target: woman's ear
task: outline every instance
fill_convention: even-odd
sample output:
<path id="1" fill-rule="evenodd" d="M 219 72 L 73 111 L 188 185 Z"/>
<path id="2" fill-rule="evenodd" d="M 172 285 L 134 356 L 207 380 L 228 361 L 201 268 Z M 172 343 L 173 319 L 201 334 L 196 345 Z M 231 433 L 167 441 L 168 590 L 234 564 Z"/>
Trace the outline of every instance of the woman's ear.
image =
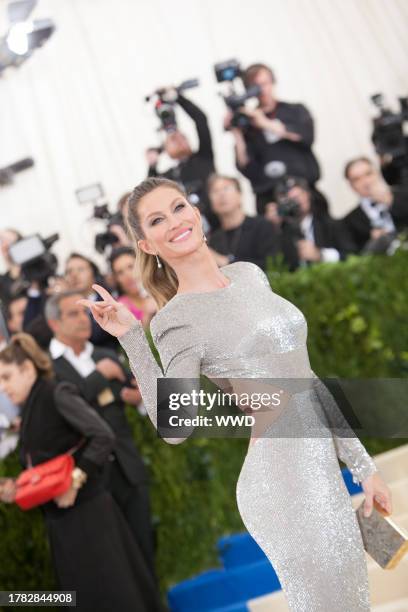
<path id="1" fill-rule="evenodd" d="M 196 206 L 192 207 L 194 208 L 194 212 L 196 215 L 199 222 L 201 223 L 201 213 L 198 207 Z"/>
<path id="2" fill-rule="evenodd" d="M 151 248 L 148 241 L 144 239 L 142 239 L 137 242 L 139 248 L 145 253 L 154 255 L 156 254 L 155 250 Z"/>

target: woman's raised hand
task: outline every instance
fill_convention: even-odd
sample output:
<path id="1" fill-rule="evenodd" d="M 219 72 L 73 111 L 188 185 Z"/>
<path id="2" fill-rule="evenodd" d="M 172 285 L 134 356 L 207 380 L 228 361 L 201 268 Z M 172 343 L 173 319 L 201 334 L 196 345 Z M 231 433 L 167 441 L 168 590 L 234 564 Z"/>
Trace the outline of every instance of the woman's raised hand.
<path id="1" fill-rule="evenodd" d="M 95 302 L 87 299 L 81 299 L 77 301 L 90 309 L 93 316 L 96 321 L 105 331 L 118 338 L 125 334 L 135 323 L 137 320 L 125 305 L 116 301 L 105 288 L 97 284 L 91 286 L 100 296 L 103 300 Z"/>

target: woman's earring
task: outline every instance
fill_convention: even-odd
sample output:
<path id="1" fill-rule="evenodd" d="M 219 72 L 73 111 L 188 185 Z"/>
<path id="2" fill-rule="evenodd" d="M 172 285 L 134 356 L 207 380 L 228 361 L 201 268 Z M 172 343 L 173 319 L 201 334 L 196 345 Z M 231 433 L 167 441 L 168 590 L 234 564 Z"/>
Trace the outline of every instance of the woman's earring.
<path id="1" fill-rule="evenodd" d="M 162 264 L 159 258 L 158 257 L 157 253 L 155 256 L 156 256 L 157 266 L 158 268 L 162 268 Z"/>
<path id="2" fill-rule="evenodd" d="M 204 233 L 203 236 L 203 241 L 207 242 L 207 237 Z"/>

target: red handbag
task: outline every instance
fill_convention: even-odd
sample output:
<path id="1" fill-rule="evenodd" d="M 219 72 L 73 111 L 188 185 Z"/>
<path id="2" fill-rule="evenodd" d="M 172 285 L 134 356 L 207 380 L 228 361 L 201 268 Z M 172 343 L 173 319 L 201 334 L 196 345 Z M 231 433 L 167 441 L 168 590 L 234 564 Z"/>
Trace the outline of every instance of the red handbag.
<path id="1" fill-rule="evenodd" d="M 33 467 L 32 466 L 30 457 L 28 457 L 28 463 L 30 467 L 22 472 L 16 480 L 16 488 L 15 503 L 23 510 L 27 510 L 45 503 L 64 493 L 71 487 L 72 481 L 72 474 L 75 464 L 72 454 L 84 443 L 83 439 L 79 444 L 71 449 L 66 453 L 57 456 L 50 460 Z"/>

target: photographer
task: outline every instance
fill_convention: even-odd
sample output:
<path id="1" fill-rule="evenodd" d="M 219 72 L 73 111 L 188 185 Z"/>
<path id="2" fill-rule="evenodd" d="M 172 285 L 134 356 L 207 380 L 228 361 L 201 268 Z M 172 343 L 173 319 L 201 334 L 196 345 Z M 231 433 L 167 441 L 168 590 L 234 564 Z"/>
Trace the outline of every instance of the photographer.
<path id="1" fill-rule="evenodd" d="M 373 128 L 372 139 L 381 167 L 381 172 L 386 182 L 391 186 L 395 186 L 399 185 L 408 187 L 408 137 L 406 134 L 406 128 L 408 120 L 408 97 L 399 97 L 399 104 L 400 108 L 396 112 L 387 106 L 383 94 L 378 93 L 371 96 L 371 100 L 377 109 L 378 113 L 373 120 Z"/>
<path id="2" fill-rule="evenodd" d="M 407 185 L 408 163 L 408 153 L 404 159 L 392 157 L 392 154 L 387 154 L 380 155 L 381 173 L 388 185 L 393 186 L 399 186 Z M 405 145 L 408 152 L 408 139 L 408 138 L 405 136 Z"/>
<path id="3" fill-rule="evenodd" d="M 284 258 L 292 272 L 300 266 L 307 266 L 317 262 L 336 262 L 345 259 L 353 250 L 353 242 L 342 222 L 332 218 L 326 208 L 322 206 L 320 200 L 316 199 L 306 180 L 300 177 L 287 177 L 285 182 L 278 189 L 278 204 L 272 203 L 268 205 L 270 220 L 281 228 L 281 241 Z M 275 207 L 275 217 L 271 216 L 271 207 Z"/>
<path id="4" fill-rule="evenodd" d="M 385 183 L 380 173 L 369 158 L 362 156 L 351 160 L 346 164 L 344 174 L 354 192 L 359 196 L 359 203 L 353 210 L 344 217 L 344 222 L 350 233 L 354 242 L 354 252 L 370 251 L 385 252 L 390 245 L 397 232 L 402 229 L 408 227 L 408 186 L 391 187 Z"/>
<path id="5" fill-rule="evenodd" d="M 113 215 L 108 211 L 107 204 L 96 208 L 97 212 L 96 218 L 100 218 L 107 221 L 106 227 L 106 231 L 97 234 L 95 238 L 95 248 L 98 253 L 105 254 L 107 248 L 111 251 L 116 248 L 130 246 L 130 241 L 125 228 L 125 219 L 127 207 L 127 200 L 130 193 L 126 192 L 119 199 L 116 207 L 116 211 Z"/>
<path id="6" fill-rule="evenodd" d="M 314 126 L 312 117 L 304 105 L 279 101 L 274 93 L 276 80 L 273 72 L 267 65 L 258 63 L 248 67 L 243 74 L 243 81 L 247 88 L 257 85 L 262 89 L 258 97 L 259 104 L 257 108 L 252 110 L 243 107 L 242 112 L 250 118 L 251 125 L 243 130 L 237 127 L 231 127 L 232 112 L 228 112 L 224 122 L 225 129 L 231 129 L 235 141 L 236 159 L 237 167 L 244 176 L 248 178 L 257 197 L 257 214 L 264 214 L 265 204 L 273 199 L 278 179 L 285 173 L 305 178 L 312 189 L 320 176 L 319 165 L 312 151 L 314 136 Z"/>
<path id="7" fill-rule="evenodd" d="M 212 140 L 206 115 L 192 102 L 179 93 L 173 88 L 168 88 L 168 92 L 179 106 L 185 111 L 195 124 L 199 142 L 199 149 L 194 153 L 187 138 L 176 126 L 166 134 L 163 148 L 169 157 L 177 162 L 175 166 L 162 173 L 158 173 L 157 166 L 161 151 L 160 149 L 151 148 L 146 151 L 146 158 L 149 166 L 148 171 L 148 176 L 160 176 L 182 183 L 188 192 L 194 192 L 199 198 L 198 206 L 213 230 L 220 225 L 217 218 L 211 210 L 206 189 L 207 178 L 215 171 Z"/>
<path id="8" fill-rule="evenodd" d="M 237 178 L 216 174 L 209 178 L 208 189 L 213 211 L 219 216 L 221 227 L 211 233 L 208 244 L 219 266 L 226 265 L 235 261 L 249 261 L 266 270 L 267 256 L 274 256 L 279 251 L 279 239 L 278 234 L 273 225 L 263 217 L 259 215 L 252 216 L 246 215 L 242 207 L 242 196 L 240 184 Z"/>

